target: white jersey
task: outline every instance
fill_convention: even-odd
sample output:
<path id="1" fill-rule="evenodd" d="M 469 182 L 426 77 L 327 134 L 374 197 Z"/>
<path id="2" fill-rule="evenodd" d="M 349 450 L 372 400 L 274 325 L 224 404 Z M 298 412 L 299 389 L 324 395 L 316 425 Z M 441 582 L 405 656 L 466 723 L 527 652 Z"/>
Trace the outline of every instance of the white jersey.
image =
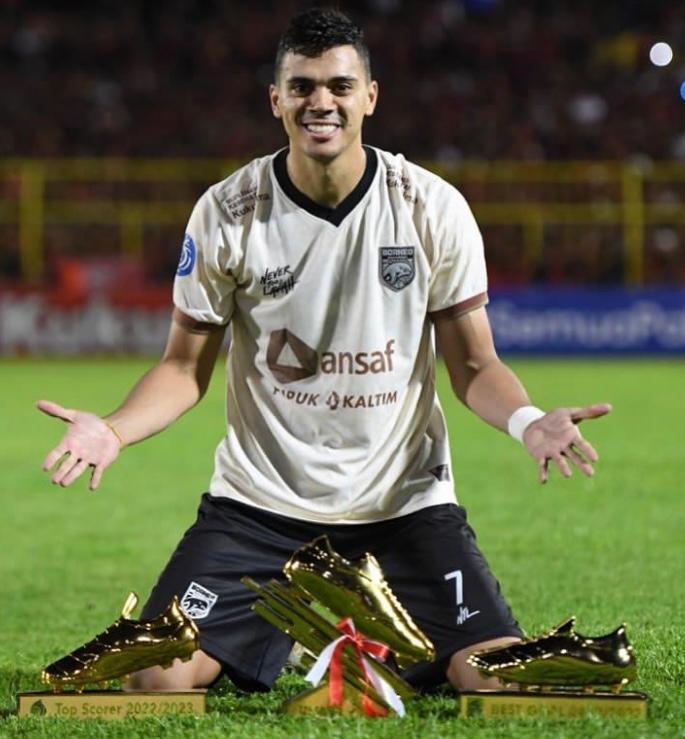
<path id="1" fill-rule="evenodd" d="M 464 313 L 487 303 L 487 283 L 481 235 L 465 199 L 444 180 L 398 156 L 368 147 L 366 171 L 355 190 L 335 210 L 318 205 L 296 189 L 287 174 L 286 151 L 255 160 L 210 189 L 199 200 L 190 219 L 174 288 L 174 301 L 182 322 L 231 326 L 232 337 L 227 360 L 227 434 L 218 447 L 209 492 L 298 519 L 331 523 L 367 522 L 402 515 L 428 506 L 455 501 L 446 424 L 436 395 L 432 322 Z"/>

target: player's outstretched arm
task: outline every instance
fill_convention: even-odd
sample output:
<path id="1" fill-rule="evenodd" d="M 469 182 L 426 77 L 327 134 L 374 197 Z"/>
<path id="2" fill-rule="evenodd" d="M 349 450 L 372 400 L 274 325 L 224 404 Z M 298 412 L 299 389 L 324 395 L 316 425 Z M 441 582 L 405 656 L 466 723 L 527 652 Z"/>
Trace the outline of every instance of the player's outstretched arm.
<path id="1" fill-rule="evenodd" d="M 456 318 L 439 320 L 435 324 L 436 336 L 447 366 L 453 388 L 458 398 L 487 422 L 503 431 L 509 431 L 509 422 L 515 411 L 530 405 L 528 394 L 519 379 L 497 356 L 485 308 L 480 308 Z M 540 483 L 548 480 L 550 460 L 564 477 L 570 477 L 572 466 L 576 467 L 584 474 L 590 476 L 594 474 L 593 464 L 599 459 L 597 453 L 590 443 L 581 436 L 578 425 L 582 420 L 598 418 L 610 412 L 611 405 L 604 403 L 581 408 L 557 408 L 530 422 L 522 431 L 522 441 L 528 452 L 537 461 Z"/>
<path id="2" fill-rule="evenodd" d="M 173 320 L 163 358 L 138 381 L 121 406 L 107 417 L 101 417 L 89 412 L 65 408 L 58 404 L 47 400 L 37 401 L 38 410 L 67 423 L 67 430 L 59 444 L 49 452 L 43 463 L 43 470 L 52 470 L 51 482 L 64 486 L 70 485 L 88 469 L 92 470 L 90 488 L 97 489 L 104 472 L 116 459 L 122 447 L 135 443 L 155 434 L 167 427 L 199 401 L 206 391 L 224 334 L 224 327 L 209 330 L 196 330 L 189 319 L 181 322 Z"/>

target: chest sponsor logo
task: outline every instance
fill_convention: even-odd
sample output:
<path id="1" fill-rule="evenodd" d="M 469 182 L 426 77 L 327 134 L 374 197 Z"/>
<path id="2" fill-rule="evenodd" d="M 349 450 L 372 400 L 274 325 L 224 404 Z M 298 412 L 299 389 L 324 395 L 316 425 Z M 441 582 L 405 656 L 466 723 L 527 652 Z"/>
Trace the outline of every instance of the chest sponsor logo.
<path id="1" fill-rule="evenodd" d="M 316 374 L 318 366 L 318 355 L 316 351 L 287 329 L 279 329 L 271 333 L 266 355 L 267 365 L 275 378 L 280 382 L 284 384 L 310 377 Z"/>
<path id="2" fill-rule="evenodd" d="M 319 353 L 286 328 L 272 331 L 267 349 L 267 365 L 275 379 L 283 385 L 320 374 L 329 375 L 358 375 L 392 373 L 394 369 L 395 339 L 389 339 L 384 348 L 373 351 L 330 351 Z M 273 394 L 288 402 L 307 407 L 323 407 L 329 410 L 371 408 L 395 404 L 398 400 L 398 390 L 390 390 L 361 395 L 333 390 L 327 394 L 289 389 L 273 386 Z"/>
<path id="3" fill-rule="evenodd" d="M 181 254 L 176 274 L 179 276 L 186 276 L 190 274 L 194 267 L 196 259 L 196 248 L 193 240 L 189 233 L 185 233 Z"/>
<path id="4" fill-rule="evenodd" d="M 396 292 L 406 288 L 415 278 L 415 246 L 394 247 L 379 247 L 379 274 L 382 284 Z"/>
<path id="5" fill-rule="evenodd" d="M 339 374 L 358 375 L 392 373 L 394 369 L 393 362 L 395 339 L 389 339 L 384 348 L 373 351 L 330 351 L 319 353 L 286 328 L 271 332 L 266 355 L 267 365 L 276 380 L 284 384 L 308 378 L 318 374 Z"/>
<path id="6" fill-rule="evenodd" d="M 296 282 L 295 277 L 290 268 L 289 264 L 284 266 L 271 269 L 267 268 L 260 279 L 260 283 L 262 287 L 264 296 L 275 296 L 288 294 L 295 286 Z"/>
<path id="7" fill-rule="evenodd" d="M 273 395 L 280 397 L 299 406 L 314 407 L 325 407 L 332 411 L 340 409 L 349 409 L 372 408 L 389 405 L 397 403 L 398 395 L 397 390 L 366 394 L 340 394 L 334 390 L 326 395 L 320 393 L 302 392 L 273 386 Z"/>

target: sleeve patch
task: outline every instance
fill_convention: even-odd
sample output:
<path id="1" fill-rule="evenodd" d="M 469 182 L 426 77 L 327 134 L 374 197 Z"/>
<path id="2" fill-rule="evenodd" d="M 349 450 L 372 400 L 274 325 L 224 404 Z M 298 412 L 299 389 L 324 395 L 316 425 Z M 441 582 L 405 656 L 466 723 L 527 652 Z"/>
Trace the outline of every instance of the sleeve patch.
<path id="1" fill-rule="evenodd" d="M 193 239 L 187 232 L 184 237 L 180 259 L 176 274 L 179 276 L 187 276 L 192 272 L 196 261 L 196 248 Z"/>

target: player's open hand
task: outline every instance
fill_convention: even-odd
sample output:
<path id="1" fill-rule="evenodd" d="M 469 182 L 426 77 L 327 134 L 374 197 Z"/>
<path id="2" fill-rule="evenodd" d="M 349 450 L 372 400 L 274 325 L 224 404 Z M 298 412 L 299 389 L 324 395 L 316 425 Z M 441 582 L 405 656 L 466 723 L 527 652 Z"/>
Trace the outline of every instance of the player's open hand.
<path id="1" fill-rule="evenodd" d="M 539 478 L 540 483 L 544 483 L 548 480 L 550 460 L 564 477 L 571 477 L 573 464 L 584 474 L 591 477 L 594 473 L 593 465 L 598 459 L 598 455 L 592 445 L 581 436 L 578 425 L 583 420 L 600 418 L 612 410 L 611 404 L 603 403 L 580 408 L 560 408 L 549 412 L 526 428 L 523 434 L 523 442 L 530 455 L 538 462 Z"/>
<path id="2" fill-rule="evenodd" d="M 42 400 L 37 402 L 37 408 L 48 415 L 65 421 L 68 425 L 66 433 L 58 445 L 48 454 L 43 463 L 43 470 L 48 471 L 54 468 L 51 481 L 64 487 L 71 485 L 88 467 L 93 468 L 89 488 L 94 491 L 99 485 L 103 472 L 119 455 L 121 444 L 113 430 L 98 416 L 94 414 L 65 408 L 54 402 Z"/>

